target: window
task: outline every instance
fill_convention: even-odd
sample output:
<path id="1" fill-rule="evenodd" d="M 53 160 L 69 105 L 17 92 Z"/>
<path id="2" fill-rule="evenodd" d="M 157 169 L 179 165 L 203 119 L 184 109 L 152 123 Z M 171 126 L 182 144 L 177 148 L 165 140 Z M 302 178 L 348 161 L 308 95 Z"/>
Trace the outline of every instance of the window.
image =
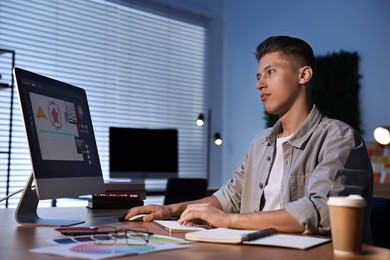
<path id="1" fill-rule="evenodd" d="M 155 8 L 121 5 L 113 2 L 94 0 L 83 1 L 71 0 L 66 1 L 56 0 L 51 1 L 35 0 L 21 2 L 16 0 L 1 0 L 0 5 L 0 48 L 14 50 L 16 54 L 16 66 L 84 88 L 87 93 L 102 166 L 105 179 L 108 179 L 109 156 L 108 131 L 109 126 L 127 127 L 174 128 L 179 129 L 179 175 L 185 177 L 205 177 L 206 173 L 205 157 L 206 135 L 205 130 L 196 126 L 194 122 L 200 112 L 205 111 L 207 34 L 207 19 L 188 13 L 181 15 L 166 7 Z M 9 194 L 23 187 L 31 170 L 29 155 L 16 92 L 14 98 L 11 159 L 9 185 Z M 9 117 L 6 112 L 0 116 L 0 150 L 5 151 L 8 147 L 8 133 Z M 1 153 L 0 176 L 0 197 L 6 196 L 7 175 L 6 156 Z M 10 89 L 0 89 L 1 111 L 9 111 Z M 9 199 L 7 204 L 1 202 L 0 207 L 16 207 L 20 194 Z M 5 70 L 10 66 L 4 63 L 0 55 L 0 73 L 9 73 Z M 160 186 L 161 182 L 149 184 Z"/>

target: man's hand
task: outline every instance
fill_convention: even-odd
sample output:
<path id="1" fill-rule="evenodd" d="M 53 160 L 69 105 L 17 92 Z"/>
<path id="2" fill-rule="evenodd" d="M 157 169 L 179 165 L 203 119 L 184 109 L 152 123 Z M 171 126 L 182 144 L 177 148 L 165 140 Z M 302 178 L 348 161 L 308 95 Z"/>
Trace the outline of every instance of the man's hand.
<path id="1" fill-rule="evenodd" d="M 149 214 L 143 217 L 143 221 L 147 222 L 152 221 L 158 219 L 167 219 L 171 217 L 172 215 L 170 208 L 168 206 L 162 205 L 148 204 L 150 205 L 141 206 L 132 208 L 125 213 L 124 217 L 123 215 L 124 220 L 127 220 L 136 215 L 144 213 L 145 214 Z"/>
<path id="2" fill-rule="evenodd" d="M 208 225 L 215 227 L 225 227 L 225 228 L 229 227 L 229 216 L 232 215 L 226 213 L 212 204 L 208 203 L 203 203 L 201 204 L 192 204 L 187 206 L 187 207 L 181 215 L 178 221 L 181 224 L 189 225 L 194 224 L 198 224 L 199 220 Z"/>

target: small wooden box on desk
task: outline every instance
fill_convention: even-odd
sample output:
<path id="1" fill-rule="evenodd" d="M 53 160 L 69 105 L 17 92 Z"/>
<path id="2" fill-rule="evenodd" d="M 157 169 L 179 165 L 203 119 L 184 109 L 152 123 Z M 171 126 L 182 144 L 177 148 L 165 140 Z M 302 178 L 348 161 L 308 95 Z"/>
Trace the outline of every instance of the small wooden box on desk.
<path id="1" fill-rule="evenodd" d="M 128 209 L 133 207 L 140 206 L 144 205 L 144 201 L 146 197 L 146 191 L 144 182 L 109 182 L 105 184 L 105 192 L 92 194 L 92 198 L 88 202 L 88 208 L 93 209 Z"/>

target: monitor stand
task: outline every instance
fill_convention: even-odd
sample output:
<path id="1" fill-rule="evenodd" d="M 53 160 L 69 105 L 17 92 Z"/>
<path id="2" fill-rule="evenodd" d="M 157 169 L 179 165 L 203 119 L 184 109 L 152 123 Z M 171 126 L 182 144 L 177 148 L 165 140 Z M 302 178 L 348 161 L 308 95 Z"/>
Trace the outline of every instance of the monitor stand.
<path id="1" fill-rule="evenodd" d="M 15 218 L 18 223 L 23 225 L 32 226 L 69 226 L 84 223 L 84 221 L 76 220 L 51 219 L 43 219 L 38 216 L 37 212 L 39 200 L 35 189 L 32 185 L 34 178 L 33 173 L 31 173 L 22 195 L 19 202 L 18 206 L 15 212 Z"/>

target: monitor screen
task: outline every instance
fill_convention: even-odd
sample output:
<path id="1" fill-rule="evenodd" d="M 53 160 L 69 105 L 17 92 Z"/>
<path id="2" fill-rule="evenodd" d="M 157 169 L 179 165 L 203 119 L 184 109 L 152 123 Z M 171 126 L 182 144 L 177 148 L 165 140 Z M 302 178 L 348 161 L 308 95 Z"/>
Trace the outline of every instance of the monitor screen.
<path id="1" fill-rule="evenodd" d="M 143 179 L 164 179 L 178 176 L 178 129 L 158 129 L 136 128 L 112 127 L 109 130 L 109 158 L 110 178 Z"/>
<path id="2" fill-rule="evenodd" d="M 86 93 L 83 89 L 63 82 L 30 72 L 16 67 L 14 73 L 17 85 L 18 95 L 26 133 L 29 147 L 32 166 L 32 177 L 35 181 L 36 197 L 41 200 L 45 199 L 66 198 L 104 192 L 104 182 L 94 133 Z"/>

